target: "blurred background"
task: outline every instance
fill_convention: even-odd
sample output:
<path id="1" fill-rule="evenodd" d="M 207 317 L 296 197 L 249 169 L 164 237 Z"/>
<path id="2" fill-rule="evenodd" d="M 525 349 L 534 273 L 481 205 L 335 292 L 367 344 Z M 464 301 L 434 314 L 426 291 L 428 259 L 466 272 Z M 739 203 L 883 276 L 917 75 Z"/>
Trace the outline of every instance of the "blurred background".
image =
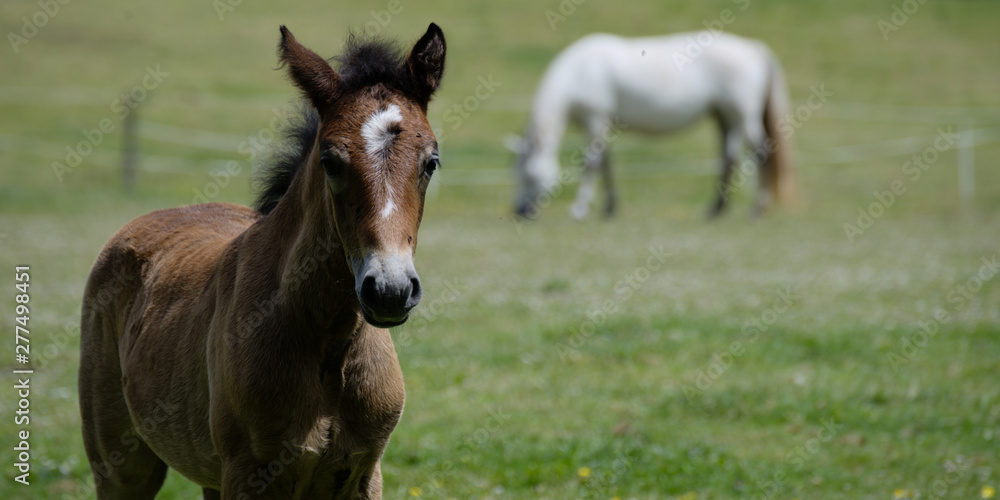
<path id="1" fill-rule="evenodd" d="M 1000 247 L 1000 38 L 995 35 L 1000 3 L 983 0 L 650 1 L 562 0 L 455 3 L 433 0 L 268 3 L 251 0 L 148 2 L 51 0 L 0 3 L 0 27 L 8 44 L 0 50 L 0 270 L 0 332 L 14 338 L 14 266 L 31 266 L 31 485 L 14 483 L 15 392 L 0 397 L 5 464 L 0 498 L 94 498 L 79 431 L 76 386 L 80 302 L 88 269 L 104 242 L 125 222 L 148 211 L 206 201 L 251 203 L 254 162 L 280 135 L 280 124 L 298 96 L 277 65 L 275 51 L 280 23 L 323 57 L 338 55 L 349 30 L 397 39 L 408 49 L 432 20 L 443 28 L 449 45 L 445 79 L 427 115 L 441 142 L 442 169 L 430 189 L 416 262 L 425 286 L 424 302 L 406 325 L 392 330 L 407 384 L 407 408 L 383 459 L 386 498 L 992 498 L 1000 484 L 1000 289 L 996 263 Z M 717 127 L 710 120 L 670 137 L 620 133 L 609 146 L 621 196 L 617 218 L 573 221 L 567 213 L 576 185 L 566 185 L 536 223 L 512 220 L 513 155 L 502 146 L 505 135 L 523 132 L 535 87 L 551 58 L 576 39 L 595 31 L 640 36 L 701 29 L 724 20 L 725 31 L 766 41 L 784 65 L 792 102 L 795 156 L 803 206 L 750 219 L 755 179 L 748 179 L 721 220 L 705 222 L 719 164 Z M 159 499 L 200 499 L 195 486 L 172 472 Z M 563 144 L 563 167 L 585 143 L 581 131 L 571 130 Z M 19 368 L 10 340 L 1 364 L 7 372 Z M 905 192 L 887 197 L 895 181 Z"/>

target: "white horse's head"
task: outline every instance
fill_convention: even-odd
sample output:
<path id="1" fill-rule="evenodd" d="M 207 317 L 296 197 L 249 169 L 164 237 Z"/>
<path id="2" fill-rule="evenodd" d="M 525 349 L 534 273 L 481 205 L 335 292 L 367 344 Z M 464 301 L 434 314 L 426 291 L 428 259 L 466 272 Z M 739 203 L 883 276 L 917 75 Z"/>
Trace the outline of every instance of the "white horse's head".
<path id="1" fill-rule="evenodd" d="M 515 212 L 520 216 L 528 218 L 535 218 L 549 202 L 551 197 L 558 188 L 558 175 L 559 171 L 558 156 L 541 150 L 529 130 L 526 139 L 512 134 L 505 139 L 505 146 L 517 155 L 515 170 L 517 177 L 517 190 L 514 201 Z"/>

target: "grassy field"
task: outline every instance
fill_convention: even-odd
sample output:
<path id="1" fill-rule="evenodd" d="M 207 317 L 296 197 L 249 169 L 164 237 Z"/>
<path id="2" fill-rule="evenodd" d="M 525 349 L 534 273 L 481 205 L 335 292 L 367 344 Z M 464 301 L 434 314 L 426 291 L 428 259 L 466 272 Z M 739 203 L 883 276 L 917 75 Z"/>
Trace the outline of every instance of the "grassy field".
<path id="1" fill-rule="evenodd" d="M 442 141 L 443 170 L 429 195 L 416 263 L 426 290 L 417 316 L 393 332 L 407 384 L 407 406 L 383 460 L 386 498 L 710 499 L 991 498 L 1000 482 L 1000 283 L 995 266 L 1000 250 L 1000 147 L 991 140 L 1000 121 L 1000 4 L 988 1 L 705 1 L 447 2 L 436 0 L 389 2 L 272 3 L 232 0 L 144 3 L 104 0 L 66 3 L 51 17 L 35 2 L 0 2 L 0 28 L 27 41 L 0 51 L 0 302 L 6 392 L 0 399 L 4 475 L 0 499 L 92 498 L 77 409 L 78 316 L 85 277 L 100 247 L 119 226 L 144 212 L 205 199 L 249 203 L 252 161 L 244 142 L 272 137 L 271 118 L 296 97 L 276 64 L 277 25 L 286 23 L 301 41 L 326 56 L 336 55 L 350 26 L 361 26 L 412 43 L 432 20 L 443 26 L 449 46 L 446 80 L 428 115 Z M 612 145 L 622 197 L 619 217 L 572 222 L 567 211 L 575 186 L 567 186 L 537 222 L 521 225 L 510 218 L 512 156 L 502 146 L 503 135 L 523 129 L 529 97 L 548 61 L 571 41 L 596 30 L 635 35 L 690 30 L 722 17 L 730 8 L 728 31 L 767 40 L 784 64 L 797 111 L 819 87 L 833 94 L 826 103 L 804 111 L 794 137 L 804 206 L 750 220 L 751 181 L 737 196 L 731 214 L 709 225 L 703 217 L 712 195 L 716 131 L 708 122 L 668 139 L 622 134 Z M 15 409 L 13 267 L 31 265 L 31 485 L 14 482 Z M 943 147 L 917 180 L 903 170 L 912 153 L 932 148 L 940 130 L 985 129 L 975 150 L 975 198 L 959 198 L 957 147 Z M 142 167 L 133 190 L 125 190 L 120 171 L 124 113 L 137 113 Z M 159 499 L 199 499 L 196 487 L 172 472 Z M 115 101 L 123 92 L 143 96 L 136 112 Z M 482 78 L 500 83 L 484 100 L 475 97 Z M 896 180 L 907 190 L 888 203 L 879 200 Z M 566 138 L 564 159 L 584 141 L 576 130 Z M 36 17 L 46 22 L 29 37 L 23 25 Z M 67 146 L 82 158 L 67 169 Z M 866 227 L 847 235 L 845 223 Z"/>

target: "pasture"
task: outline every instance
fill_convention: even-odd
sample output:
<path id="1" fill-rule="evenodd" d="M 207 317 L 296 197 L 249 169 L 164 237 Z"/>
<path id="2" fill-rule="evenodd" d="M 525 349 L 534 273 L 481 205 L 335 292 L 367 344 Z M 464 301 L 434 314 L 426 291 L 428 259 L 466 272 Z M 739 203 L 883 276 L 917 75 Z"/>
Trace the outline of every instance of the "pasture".
<path id="1" fill-rule="evenodd" d="M 124 222 L 149 211 L 207 200 L 249 204 L 251 171 L 297 93 L 275 65 L 279 23 L 326 58 L 337 54 L 351 25 L 413 43 L 433 20 L 443 28 L 449 45 L 444 83 L 427 113 L 441 143 L 442 166 L 429 193 L 415 265 L 424 283 L 424 299 L 408 323 L 392 330 L 407 386 L 406 409 L 382 460 L 386 498 L 708 499 L 749 498 L 992 498 L 1000 484 L 1000 199 L 1000 41 L 995 32 L 1000 6 L 994 2 L 819 0 L 807 2 L 565 0 L 458 3 L 436 0 L 273 4 L 248 0 L 143 3 L 104 0 L 61 4 L 53 16 L 33 2 L 0 3 L 0 27 L 25 39 L 0 51 L 0 329 L 5 337 L 1 437 L 4 447 L 2 499 L 94 498 L 80 435 L 76 390 L 80 302 L 87 273 L 100 247 Z M 572 221 L 567 212 L 577 184 L 567 182 L 535 222 L 512 220 L 513 156 L 503 146 L 504 135 L 523 131 L 534 86 L 551 58 L 569 43 L 594 30 L 645 36 L 708 26 L 767 41 L 783 64 L 791 93 L 797 174 L 804 204 L 753 220 L 750 215 L 755 178 L 750 176 L 721 220 L 705 222 L 717 170 L 717 129 L 708 121 L 670 138 L 618 133 L 609 140 L 621 200 L 616 218 Z M 16 393 L 14 266 L 30 265 L 31 424 L 15 425 Z M 121 173 L 123 116 L 135 118 L 140 165 L 134 188 L 126 190 Z M 30 430 L 31 485 L 15 483 L 17 432 Z M 200 489 L 172 472 L 159 499 L 200 499 Z M 965 199 L 959 186 L 959 157 L 971 151 L 975 167 L 974 196 Z M 563 166 L 571 172 L 583 135 L 573 130 L 564 142 Z"/>

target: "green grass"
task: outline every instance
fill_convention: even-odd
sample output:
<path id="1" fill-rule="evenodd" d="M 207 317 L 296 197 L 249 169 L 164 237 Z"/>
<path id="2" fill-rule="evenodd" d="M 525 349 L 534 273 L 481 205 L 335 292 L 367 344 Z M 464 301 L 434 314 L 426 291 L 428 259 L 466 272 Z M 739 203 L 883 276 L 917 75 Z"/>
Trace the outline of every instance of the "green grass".
<path id="1" fill-rule="evenodd" d="M 936 134 L 937 128 L 1000 125 L 1000 40 L 994 33 L 1000 6 L 988 1 L 927 2 L 886 42 L 875 23 L 892 15 L 892 1 L 753 2 L 742 12 L 737 2 L 584 2 L 552 31 L 543 13 L 559 2 L 458 3 L 403 0 L 404 9 L 383 31 L 411 43 L 432 19 L 444 28 L 450 48 L 446 80 L 428 115 L 443 140 L 441 182 L 429 196 L 416 263 L 426 288 L 420 314 L 393 332 L 407 384 L 407 407 L 383 460 L 386 498 L 882 498 L 910 492 L 924 498 L 979 498 L 983 486 L 1000 487 L 1000 338 L 1000 278 L 991 278 L 961 303 L 951 294 L 1000 251 L 1000 144 L 976 147 L 976 199 L 964 204 L 958 197 L 955 150 L 945 151 L 918 182 L 911 182 L 900 170 L 907 156 L 864 157 L 848 163 L 829 163 L 830 148 Z M 112 100 L 141 81 L 149 64 L 171 73 L 140 107 L 140 120 L 247 138 L 267 130 L 273 112 L 296 97 L 274 61 L 278 23 L 325 56 L 336 55 L 349 26 L 364 24 L 382 4 L 277 6 L 245 1 L 220 21 L 211 4 L 100 2 L 70 2 L 15 55 L 8 45 L 0 53 L 0 269 L 32 265 L 32 485 L 14 483 L 11 450 L 5 456 L 1 498 L 76 498 L 92 484 L 80 438 L 76 391 L 79 307 L 87 271 L 102 244 L 120 225 L 149 210 L 191 203 L 196 192 L 218 184 L 218 201 L 249 202 L 250 160 L 235 142 L 215 151 L 146 137 L 140 143 L 143 165 L 135 191 L 124 191 L 119 171 L 121 136 Z M 796 106 L 821 84 L 835 95 L 794 134 L 805 206 L 751 222 L 749 183 L 726 218 L 708 225 L 702 218 L 712 192 L 711 168 L 670 167 L 673 162 L 714 158 L 717 138 L 710 123 L 665 139 L 624 134 L 613 146 L 622 199 L 618 218 L 572 222 L 566 214 L 575 186 L 568 186 L 537 222 L 518 226 L 509 217 L 511 155 L 502 148 L 502 137 L 525 126 L 526 102 L 549 59 L 574 39 L 596 30 L 636 35 L 695 29 L 725 8 L 737 11 L 730 31 L 767 40 L 783 62 Z M 81 164 L 59 182 L 50 166 L 105 117 L 117 127 Z M 908 188 L 862 235 L 849 242 L 843 227 L 897 178 Z M 490 75 L 503 84 L 456 128 L 444 114 Z M 37 3 L 0 3 L 0 32 L 18 31 Z M 0 331 L 12 338 L 13 279 L 0 280 Z M 0 397 L 0 436 L 13 448 L 15 393 Z M 172 473 L 160 499 L 198 499 L 194 485 Z M 941 309 L 949 314 L 932 337 L 917 333 Z M 645 269 L 651 247 L 669 254 L 661 268 Z M 239 174 L 223 182 L 213 176 L 229 161 L 238 161 Z M 859 120 L 850 103 L 884 104 Z M 565 159 L 583 140 L 576 130 L 567 137 Z M 496 185 L 469 185 L 461 179 L 496 176 Z M 13 347 L 0 365 L 10 374 Z M 615 312 L 594 314 L 608 302 Z"/>

